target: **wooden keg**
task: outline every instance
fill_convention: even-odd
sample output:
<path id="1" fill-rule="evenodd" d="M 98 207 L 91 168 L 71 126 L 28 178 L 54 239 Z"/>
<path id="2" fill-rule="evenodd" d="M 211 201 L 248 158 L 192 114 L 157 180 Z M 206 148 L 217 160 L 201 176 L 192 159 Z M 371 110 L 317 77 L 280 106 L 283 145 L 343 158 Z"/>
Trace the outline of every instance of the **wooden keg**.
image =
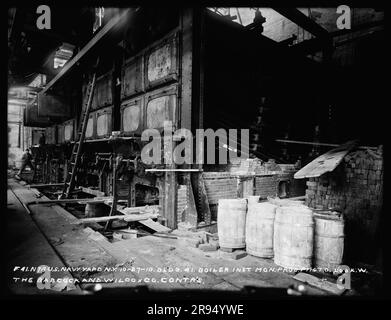
<path id="1" fill-rule="evenodd" d="M 248 206 L 249 205 L 253 203 L 259 203 L 260 199 L 260 196 L 250 196 L 246 197 L 246 198 L 248 202 Z"/>
<path id="2" fill-rule="evenodd" d="M 343 217 L 335 213 L 329 211 L 327 212 L 318 212 L 314 214 L 314 258 L 313 262 L 315 267 L 334 269 L 342 264 L 344 249 L 344 221 Z"/>
<path id="3" fill-rule="evenodd" d="M 218 204 L 218 212 L 217 216 L 218 230 L 219 243 L 220 247 L 229 248 L 245 248 L 245 229 L 247 206 L 247 199 L 219 199 Z"/>
<path id="4" fill-rule="evenodd" d="M 277 206 L 268 202 L 256 203 L 250 203 L 249 201 L 246 219 L 246 250 L 249 254 L 260 257 L 267 258 L 272 258 L 274 254 L 273 249 L 274 221 Z"/>
<path id="5" fill-rule="evenodd" d="M 273 240 L 274 250 L 274 261 L 276 264 L 286 268 L 309 268 L 312 266 L 313 248 L 313 242 L 314 226 L 312 210 L 303 205 L 296 205 L 292 206 L 282 206 L 277 208 L 276 213 L 274 227 L 274 236 Z"/>

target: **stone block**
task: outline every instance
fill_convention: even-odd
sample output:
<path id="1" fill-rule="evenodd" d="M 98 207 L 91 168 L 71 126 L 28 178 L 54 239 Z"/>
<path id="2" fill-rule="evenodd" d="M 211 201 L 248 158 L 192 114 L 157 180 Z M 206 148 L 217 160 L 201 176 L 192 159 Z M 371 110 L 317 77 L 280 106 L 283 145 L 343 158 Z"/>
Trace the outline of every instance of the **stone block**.
<path id="1" fill-rule="evenodd" d="M 232 252 L 231 257 L 232 259 L 237 260 L 243 258 L 248 255 L 247 254 L 246 251 L 241 250 L 237 250 L 237 251 Z"/>

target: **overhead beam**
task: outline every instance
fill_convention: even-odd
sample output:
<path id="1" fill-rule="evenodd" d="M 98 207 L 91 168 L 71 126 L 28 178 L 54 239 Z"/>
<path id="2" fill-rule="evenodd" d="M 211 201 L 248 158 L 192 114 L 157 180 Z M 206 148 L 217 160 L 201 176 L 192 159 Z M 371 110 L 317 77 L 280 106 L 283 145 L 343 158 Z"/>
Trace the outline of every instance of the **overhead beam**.
<path id="1" fill-rule="evenodd" d="M 22 27 L 22 29 L 31 34 L 41 37 L 45 37 L 49 39 L 53 39 L 60 42 L 66 42 L 71 44 L 76 45 L 78 44 L 78 40 L 76 37 L 69 35 L 62 34 L 58 32 L 56 32 L 52 30 L 41 30 L 37 28 L 38 27 L 32 25 L 24 24 Z"/>
<path id="2" fill-rule="evenodd" d="M 310 54 L 314 52 L 320 51 L 327 47 L 331 42 L 331 40 L 322 38 L 314 38 L 305 40 L 295 45 L 291 46 L 291 49 L 298 53 L 303 54 Z M 384 20 L 379 20 L 381 21 L 376 21 L 362 24 L 357 26 L 352 27 L 352 29 L 347 29 L 335 31 L 329 33 L 330 39 L 348 34 L 352 34 L 356 32 L 361 30 L 368 29 L 384 25 Z M 345 41 L 349 42 L 359 38 L 360 37 L 355 37 L 339 42 L 334 45 L 336 47 L 341 45 L 345 43 Z"/>
<path id="3" fill-rule="evenodd" d="M 312 20 L 307 16 L 295 8 L 274 8 L 272 9 L 276 11 L 301 27 L 317 37 L 323 38 L 322 37 L 326 38 L 330 36 L 329 35 L 328 31 Z"/>
<path id="4" fill-rule="evenodd" d="M 335 47 L 338 47 L 346 44 L 349 43 L 360 40 L 367 39 L 374 36 L 379 32 L 381 32 L 384 30 L 382 29 L 378 30 L 374 30 L 364 34 L 360 35 L 357 36 L 357 37 L 345 39 L 335 43 Z"/>
<path id="5" fill-rule="evenodd" d="M 379 20 L 377 21 L 372 21 L 354 26 L 353 25 L 351 29 L 344 29 L 331 32 L 330 35 L 333 37 L 343 36 L 344 35 L 353 33 L 364 29 L 368 29 L 379 26 L 384 26 L 384 20 Z"/>
<path id="6" fill-rule="evenodd" d="M 15 19 L 16 13 L 16 8 L 9 8 L 8 15 L 8 41 L 10 41 L 13 31 Z"/>
<path id="7" fill-rule="evenodd" d="M 292 36 L 284 40 L 278 42 L 279 44 L 284 45 L 292 45 L 293 41 L 297 40 L 297 35 L 293 34 Z"/>
<path id="8" fill-rule="evenodd" d="M 41 95 L 45 93 L 50 89 L 66 74 L 90 52 L 99 43 L 113 30 L 115 26 L 124 21 L 131 9 L 125 9 L 122 13 L 114 17 L 105 25 L 97 33 L 76 55 L 75 57 L 71 59 L 68 63 L 66 63 L 62 69 L 47 85 L 41 92 Z"/>
<path id="9" fill-rule="evenodd" d="M 311 54 L 315 52 L 321 51 L 329 45 L 332 43 L 328 41 L 325 41 L 325 39 L 314 38 L 312 39 L 305 40 L 301 42 L 290 47 L 290 49 L 300 54 L 306 55 L 307 54 Z"/>

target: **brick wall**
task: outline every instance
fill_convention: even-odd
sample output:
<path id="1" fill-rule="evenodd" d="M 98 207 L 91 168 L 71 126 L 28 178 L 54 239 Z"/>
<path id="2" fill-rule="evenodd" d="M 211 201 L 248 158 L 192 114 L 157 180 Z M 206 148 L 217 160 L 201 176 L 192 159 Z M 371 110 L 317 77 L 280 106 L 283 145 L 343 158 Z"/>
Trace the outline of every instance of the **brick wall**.
<path id="1" fill-rule="evenodd" d="M 260 195 L 261 198 L 273 197 L 277 196 L 281 197 L 285 196 L 280 193 L 279 187 L 280 183 L 285 183 L 286 187 L 286 192 L 285 197 L 292 197 L 303 196 L 305 193 L 305 183 L 301 180 L 296 180 L 293 176 L 295 171 L 289 172 L 282 172 L 277 174 L 258 176 L 255 179 L 255 195 Z"/>
<path id="2" fill-rule="evenodd" d="M 206 191 L 208 198 L 209 204 L 217 204 L 219 199 L 234 199 L 238 197 L 237 190 L 237 179 L 233 176 L 228 173 L 224 172 L 205 172 L 203 175 L 205 186 Z"/>
<path id="3" fill-rule="evenodd" d="M 382 208 L 383 190 L 383 162 L 381 153 L 364 150 L 358 150 L 348 154 L 337 168 L 332 172 L 328 173 L 316 178 L 311 178 L 307 181 L 306 200 L 306 204 L 313 208 L 338 210 L 344 214 L 345 220 L 345 246 L 346 258 L 359 259 L 366 261 L 371 262 L 375 259 L 375 237 L 379 226 L 378 222 Z"/>
<path id="4" fill-rule="evenodd" d="M 305 182 L 301 180 L 296 180 L 292 177 L 297 170 L 293 165 L 286 165 L 286 167 L 282 166 L 279 171 L 270 171 L 264 174 L 242 175 L 233 174 L 229 172 L 203 172 L 203 178 L 212 216 L 212 220 L 215 220 L 217 213 L 217 205 L 219 199 L 232 199 L 254 195 L 259 195 L 261 198 L 274 197 L 279 195 L 279 186 L 280 182 L 285 182 L 287 185 L 287 197 L 291 197 L 300 196 L 305 194 Z"/>
<path id="5" fill-rule="evenodd" d="M 278 195 L 278 175 L 266 175 L 264 176 L 257 176 L 255 179 L 255 190 L 253 194 L 258 195 L 262 198 L 266 198 L 269 196 L 273 197 Z"/>
<path id="6" fill-rule="evenodd" d="M 291 197 L 300 196 L 305 194 L 305 183 L 301 180 L 296 180 L 292 177 L 297 170 L 293 165 L 286 165 L 279 168 L 279 171 L 264 171 L 267 172 L 263 174 L 243 175 L 239 175 L 227 172 L 205 172 L 203 175 L 208 199 L 210 204 L 217 204 L 219 199 L 232 199 L 240 197 L 245 197 L 251 195 L 258 195 L 263 198 L 279 196 L 279 185 L 281 182 L 285 182 L 287 186 L 287 197 Z M 253 191 L 249 190 L 253 187 Z"/>

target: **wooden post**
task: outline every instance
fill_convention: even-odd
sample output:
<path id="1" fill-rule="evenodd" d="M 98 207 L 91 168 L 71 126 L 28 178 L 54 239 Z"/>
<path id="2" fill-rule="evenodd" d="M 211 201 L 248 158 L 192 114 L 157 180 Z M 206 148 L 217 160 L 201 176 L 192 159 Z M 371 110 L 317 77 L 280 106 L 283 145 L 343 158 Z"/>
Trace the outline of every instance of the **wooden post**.
<path id="1" fill-rule="evenodd" d="M 204 216 L 204 221 L 207 225 L 211 223 L 211 213 L 208 199 L 204 182 L 202 175 L 200 172 L 199 177 L 199 188 L 198 192 L 200 204 L 200 209 L 201 209 Z"/>
<path id="2" fill-rule="evenodd" d="M 182 82 L 180 123 L 182 128 L 190 129 L 195 134 L 195 129 L 203 127 L 203 70 L 202 57 L 204 50 L 202 39 L 203 38 L 204 14 L 204 9 L 186 8 L 181 12 L 182 56 L 182 71 L 181 80 Z M 195 206 L 189 206 L 185 215 L 185 221 L 196 227 L 198 220 L 197 205 L 200 201 L 198 193 L 199 183 L 199 173 L 194 174 L 188 173 L 185 178 L 187 189 L 189 194 L 188 199 L 189 202 L 194 202 Z M 202 169 L 202 165 L 193 165 L 192 168 Z M 195 150 L 195 144 L 192 149 Z"/>
<path id="3" fill-rule="evenodd" d="M 113 194 L 113 200 L 110 211 L 109 216 L 110 217 L 115 214 L 115 213 L 117 209 L 117 202 L 118 198 L 117 189 L 117 168 L 120 163 L 121 159 L 120 157 L 116 156 L 115 159 L 115 161 L 113 161 L 113 172 L 112 176 L 113 184 L 112 190 Z M 111 221 L 107 221 L 105 225 L 104 230 L 108 230 L 106 229 L 111 225 Z"/>
<path id="4" fill-rule="evenodd" d="M 176 173 L 171 171 L 166 171 L 164 175 L 164 185 L 163 214 L 166 219 L 166 225 L 168 228 L 175 229 L 177 228 L 177 192 L 178 190 Z M 175 148 L 175 144 L 173 140 L 171 134 L 171 139 L 163 134 L 164 156 L 165 161 L 171 160 L 166 165 L 166 169 L 175 169 L 176 166 L 174 162 L 173 155 L 173 149 Z"/>

